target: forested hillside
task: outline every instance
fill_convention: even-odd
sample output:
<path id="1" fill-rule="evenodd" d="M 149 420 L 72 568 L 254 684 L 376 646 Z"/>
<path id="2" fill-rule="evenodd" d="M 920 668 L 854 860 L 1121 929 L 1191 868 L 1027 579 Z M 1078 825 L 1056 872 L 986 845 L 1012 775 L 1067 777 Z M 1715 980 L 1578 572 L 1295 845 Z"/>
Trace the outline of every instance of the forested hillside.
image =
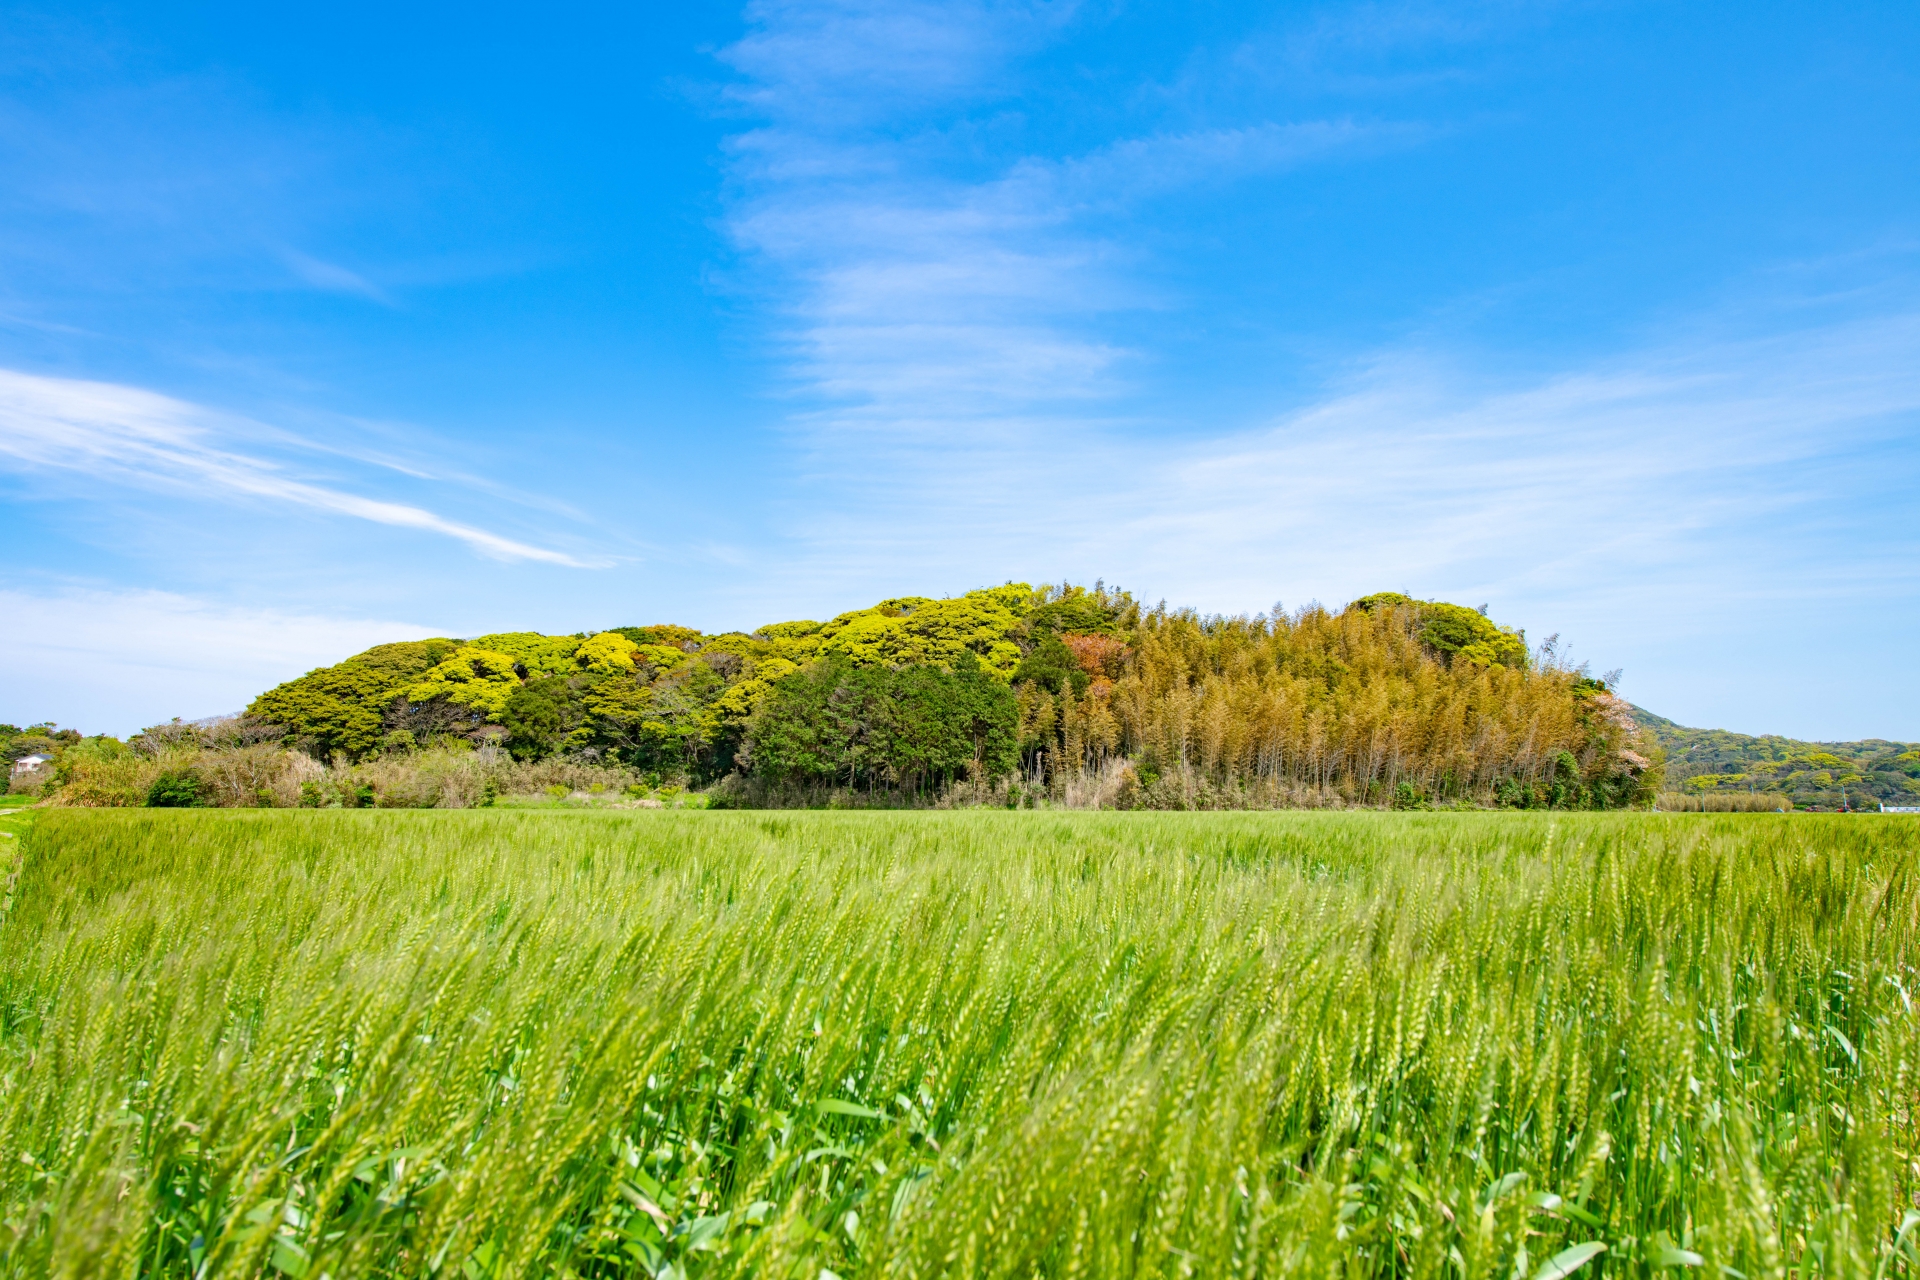
<path id="1" fill-rule="evenodd" d="M 1843 806 L 1920 805 L 1920 744 L 1873 739 L 1851 742 L 1808 742 L 1773 735 L 1751 736 L 1720 730 L 1687 728 L 1636 706 L 1635 719 L 1651 733 L 1666 753 L 1667 786 L 1689 793 L 1710 795 L 1744 791 L 1789 795 L 1797 807 L 1837 809 Z"/>
<path id="2" fill-rule="evenodd" d="M 1382 593 L 1331 612 L 1316 605 L 1276 616 L 1211 617 L 1139 602 L 1103 587 L 1006 585 L 945 599 L 898 597 L 824 621 L 788 621 L 712 636 L 678 625 L 626 626 L 562 637 L 526 632 L 386 644 L 262 694 L 246 714 L 310 757 L 351 761 L 449 744 L 502 750 L 523 761 L 563 758 L 607 763 L 707 790 L 715 803 L 928 802 L 958 793 L 996 802 L 1158 807 L 1475 802 L 1531 807 L 1614 807 L 1650 801 L 1660 779 L 1653 746 L 1606 685 L 1527 648 L 1523 635 L 1464 607 Z"/>

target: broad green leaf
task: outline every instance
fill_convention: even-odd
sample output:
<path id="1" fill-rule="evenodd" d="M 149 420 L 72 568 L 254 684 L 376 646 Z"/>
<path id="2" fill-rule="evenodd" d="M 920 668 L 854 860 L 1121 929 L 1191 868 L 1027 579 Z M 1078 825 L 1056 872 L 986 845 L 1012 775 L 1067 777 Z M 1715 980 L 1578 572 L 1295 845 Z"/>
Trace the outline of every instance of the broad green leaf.
<path id="1" fill-rule="evenodd" d="M 728 1224 L 728 1214 L 701 1216 L 693 1220 L 686 1228 L 686 1249 L 697 1250 L 725 1232 Z"/>
<path id="2" fill-rule="evenodd" d="M 617 1184 L 617 1191 L 637 1209 L 649 1216 L 665 1230 L 671 1226 L 671 1220 L 667 1213 L 649 1197 L 629 1182 L 622 1181 Z"/>
<path id="3" fill-rule="evenodd" d="M 821 1158 L 828 1157 L 849 1158 L 854 1154 L 851 1150 L 837 1145 L 829 1145 L 810 1150 L 802 1158 L 802 1163 L 810 1163 Z"/>
<path id="4" fill-rule="evenodd" d="M 307 1274 L 311 1262 L 302 1249 L 287 1238 L 281 1237 L 274 1240 L 269 1260 L 272 1267 L 283 1274 L 299 1280 Z"/>
<path id="5" fill-rule="evenodd" d="M 1488 1191 L 1482 1204 L 1489 1205 L 1496 1204 L 1527 1180 L 1527 1173 L 1517 1171 L 1501 1177 Z"/>
<path id="6" fill-rule="evenodd" d="M 648 1275 L 656 1275 L 666 1264 L 665 1257 L 657 1246 L 648 1241 L 640 1239 L 630 1239 L 622 1246 L 626 1251 L 640 1262 Z"/>
<path id="7" fill-rule="evenodd" d="M 1531 1276 L 1529 1280 L 1557 1280 L 1576 1271 L 1607 1250 L 1607 1245 L 1600 1242 L 1588 1242 L 1567 1248 L 1549 1259 Z"/>
<path id="8" fill-rule="evenodd" d="M 1678 1267 L 1696 1267 L 1704 1264 L 1704 1258 L 1699 1253 L 1677 1247 L 1656 1244 L 1648 1249 L 1647 1258 L 1650 1265 L 1657 1268 Z"/>
<path id="9" fill-rule="evenodd" d="M 1656 1268 L 1694 1266 L 1703 1265 L 1704 1260 L 1701 1255 L 1681 1247 L 1665 1230 L 1655 1233 L 1649 1242 L 1645 1255 L 1648 1264 Z"/>

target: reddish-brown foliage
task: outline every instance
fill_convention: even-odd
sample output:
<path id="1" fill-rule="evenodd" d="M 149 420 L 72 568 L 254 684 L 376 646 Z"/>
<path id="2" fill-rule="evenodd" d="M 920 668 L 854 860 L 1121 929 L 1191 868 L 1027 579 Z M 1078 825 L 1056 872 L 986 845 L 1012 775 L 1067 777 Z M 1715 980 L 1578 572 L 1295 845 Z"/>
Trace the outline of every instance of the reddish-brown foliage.
<path id="1" fill-rule="evenodd" d="M 1125 660 L 1131 653 L 1131 649 L 1116 637 L 1098 634 L 1063 634 L 1060 639 L 1074 655 L 1081 667 L 1091 676 L 1117 680 L 1124 671 Z"/>

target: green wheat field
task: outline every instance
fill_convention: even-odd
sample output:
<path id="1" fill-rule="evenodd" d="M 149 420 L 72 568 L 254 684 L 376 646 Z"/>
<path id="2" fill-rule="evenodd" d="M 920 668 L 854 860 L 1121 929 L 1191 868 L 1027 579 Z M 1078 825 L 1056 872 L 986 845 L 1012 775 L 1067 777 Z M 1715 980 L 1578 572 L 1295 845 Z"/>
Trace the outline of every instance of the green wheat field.
<path id="1" fill-rule="evenodd" d="M 1416 1276 L 1532 1280 L 1577 1276 L 1881 1277 L 1918 1275 L 1920 823 L 1894 818 L 1733 815 L 64 811 L 8 821 L 0 851 L 17 869 L 0 932 L 0 1253 L 13 1276 L 461 1277 Z"/>

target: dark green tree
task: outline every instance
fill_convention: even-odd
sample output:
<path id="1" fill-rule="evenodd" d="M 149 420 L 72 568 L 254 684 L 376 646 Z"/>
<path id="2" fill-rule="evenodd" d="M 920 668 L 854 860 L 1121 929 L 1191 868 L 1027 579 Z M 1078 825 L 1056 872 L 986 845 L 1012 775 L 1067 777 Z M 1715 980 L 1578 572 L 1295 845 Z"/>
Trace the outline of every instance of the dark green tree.
<path id="1" fill-rule="evenodd" d="M 895 789 L 919 794 L 964 779 L 988 779 L 1009 773 L 1016 761 L 1017 710 L 1012 692 L 970 654 L 963 654 L 951 671 L 927 664 L 893 669 L 834 660 L 817 663 L 776 682 L 750 723 L 748 754 L 754 774 L 779 783 L 830 783 L 868 790 Z"/>
<path id="2" fill-rule="evenodd" d="M 1084 694 L 1090 682 L 1090 677 L 1073 653 L 1057 635 L 1047 634 L 1022 661 L 1013 674 L 1013 681 L 1034 681 L 1057 695 L 1063 687 L 1071 687 L 1076 696 Z"/>
<path id="3" fill-rule="evenodd" d="M 501 716 L 501 725 L 508 730 L 507 747 L 518 760 L 538 760 L 560 752 L 587 723 L 588 713 L 582 690 L 574 686 L 587 682 L 564 676 L 552 676 L 531 681 L 514 692 L 508 699 Z"/>
<path id="4" fill-rule="evenodd" d="M 146 807 L 200 807 L 205 803 L 202 779 L 190 770 L 163 772 L 153 781 L 146 797 Z"/>

